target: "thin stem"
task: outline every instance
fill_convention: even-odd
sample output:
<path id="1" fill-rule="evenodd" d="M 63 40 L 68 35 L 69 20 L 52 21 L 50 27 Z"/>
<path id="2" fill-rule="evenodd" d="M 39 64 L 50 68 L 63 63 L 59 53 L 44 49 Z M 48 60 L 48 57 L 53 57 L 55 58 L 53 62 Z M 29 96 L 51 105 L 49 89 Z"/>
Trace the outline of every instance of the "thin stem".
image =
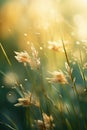
<path id="1" fill-rule="evenodd" d="M 83 68 L 81 70 L 82 74 L 81 72 L 84 83 L 85 88 L 87 91 L 86 80 Z M 80 50 L 80 56 L 81 64 L 81 68 L 83 66 L 83 62 L 82 58 L 81 49 Z"/>
<path id="2" fill-rule="evenodd" d="M 15 85 L 17 87 L 16 89 L 19 94 L 19 91 L 20 91 L 22 96 L 25 97 L 25 94 L 28 91 L 22 86 L 22 84 L 19 84 L 17 81 Z M 17 88 L 19 88 L 17 89 Z M 18 90 L 20 90 L 18 91 Z"/>
<path id="3" fill-rule="evenodd" d="M 10 66 L 12 65 L 6 53 L 6 52 L 3 47 L 1 43 L 0 44 L 0 48 L 1 48 L 4 55 L 6 59 Z"/>

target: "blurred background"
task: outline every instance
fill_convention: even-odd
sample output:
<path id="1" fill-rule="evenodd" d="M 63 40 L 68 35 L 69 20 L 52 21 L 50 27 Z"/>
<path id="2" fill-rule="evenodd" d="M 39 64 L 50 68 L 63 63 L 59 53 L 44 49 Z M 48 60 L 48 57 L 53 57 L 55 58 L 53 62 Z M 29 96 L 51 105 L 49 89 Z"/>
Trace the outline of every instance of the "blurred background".
<path id="1" fill-rule="evenodd" d="M 0 49 L 0 121 L 7 122 L 8 124 L 8 121 L 3 114 L 5 114 L 11 117 L 16 122 L 19 127 L 19 130 L 24 130 L 25 126 L 25 120 L 24 115 L 25 109 L 23 108 L 15 108 L 13 104 L 17 102 L 17 99 L 20 95 L 16 93 L 16 91 L 12 88 L 14 85 L 14 81 L 18 81 L 26 86 L 31 85 L 27 82 L 27 76 L 26 71 L 23 65 L 17 62 L 14 57 L 15 56 L 14 51 L 22 51 L 27 50 L 27 52 L 30 52 L 30 45 L 33 43 L 35 47 L 38 51 L 40 55 L 43 65 L 43 77 L 45 77 L 46 71 L 52 71 L 59 68 L 64 70 L 65 64 L 65 59 L 64 54 L 61 53 L 49 52 L 47 48 L 48 46 L 48 41 L 53 41 L 60 42 L 62 36 L 64 39 L 64 41 L 68 43 L 68 50 L 69 56 L 72 61 L 72 65 L 75 69 L 74 73 L 77 78 L 77 85 L 81 87 L 79 91 L 80 93 L 84 84 L 81 80 L 81 76 L 79 70 L 77 69 L 78 65 L 74 63 L 78 60 L 80 64 L 80 54 L 79 50 L 81 49 L 83 63 L 84 65 L 87 61 L 87 57 L 86 59 L 87 53 L 87 0 L 0 0 L 0 43 L 2 46 Z M 84 110 L 86 111 L 87 106 L 87 96 L 82 97 L 82 104 L 84 104 Z M 5 55 L 4 55 L 2 47 L 3 47 L 11 63 L 11 66 L 8 62 Z M 5 127 L 4 127 L 0 123 L 0 128 L 3 130 L 9 130 L 9 128 Z M 87 81 L 87 71 L 85 72 L 86 78 Z M 86 116 L 87 116 L 87 112 L 86 112 Z"/>

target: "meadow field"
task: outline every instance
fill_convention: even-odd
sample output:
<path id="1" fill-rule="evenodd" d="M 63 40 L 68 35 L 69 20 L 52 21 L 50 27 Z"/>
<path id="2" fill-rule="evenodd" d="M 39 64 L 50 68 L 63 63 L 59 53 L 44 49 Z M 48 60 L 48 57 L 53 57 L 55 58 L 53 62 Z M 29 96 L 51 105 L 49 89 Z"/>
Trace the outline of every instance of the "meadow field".
<path id="1" fill-rule="evenodd" d="M 87 0 L 0 0 L 0 130 L 87 130 L 87 56 Z"/>

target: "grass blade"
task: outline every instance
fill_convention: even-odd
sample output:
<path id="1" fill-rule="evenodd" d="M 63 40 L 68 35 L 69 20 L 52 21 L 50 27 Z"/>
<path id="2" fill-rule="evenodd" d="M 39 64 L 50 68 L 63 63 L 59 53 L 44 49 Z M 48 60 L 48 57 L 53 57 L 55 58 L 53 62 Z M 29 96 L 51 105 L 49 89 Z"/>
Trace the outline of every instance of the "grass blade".
<path id="1" fill-rule="evenodd" d="M 12 65 L 4 49 L 1 43 L 0 44 L 0 48 L 1 48 L 4 55 L 6 59 L 10 66 Z"/>

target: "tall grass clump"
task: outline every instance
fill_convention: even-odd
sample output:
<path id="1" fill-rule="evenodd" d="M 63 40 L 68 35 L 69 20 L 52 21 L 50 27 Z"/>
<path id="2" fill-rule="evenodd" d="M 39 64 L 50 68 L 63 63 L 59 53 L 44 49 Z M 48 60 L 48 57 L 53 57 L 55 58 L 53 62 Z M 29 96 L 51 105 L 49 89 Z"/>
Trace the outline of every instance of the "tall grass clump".
<path id="1" fill-rule="evenodd" d="M 74 55 L 69 52 L 67 47 L 68 45 L 69 44 L 64 42 L 63 38 L 59 41 L 61 42 L 50 41 L 48 42 L 47 47 L 48 48 L 45 47 L 41 48 L 41 51 L 37 51 L 35 48 L 34 44 L 29 44 L 30 48 L 29 53 L 25 50 L 20 52 L 14 51 L 14 57 L 19 63 L 17 64 L 23 64 L 24 70 L 26 73 L 27 78 L 23 79 L 27 82 L 27 85 L 16 80 L 13 80 L 12 86 L 13 85 L 12 89 L 19 95 L 17 100 L 15 104 L 14 103 L 14 108 L 20 109 L 21 107 L 24 110 L 25 122 L 23 126 L 24 128 L 22 129 L 36 129 L 51 130 L 61 129 L 59 130 L 65 129 L 69 130 L 82 129 L 86 130 L 87 128 L 87 119 L 86 112 L 84 108 L 86 104 L 84 102 L 83 104 L 84 96 L 85 98 L 87 92 L 86 79 L 86 63 L 83 63 L 81 48 L 83 45 L 79 44 L 81 45 L 76 44 L 77 47 L 78 45 L 79 51 L 79 60 Z M 56 69 L 51 71 L 47 65 L 48 65 L 47 60 L 44 59 L 50 59 L 50 65 L 51 67 L 51 62 L 57 63 L 59 53 L 63 53 L 62 56 L 65 57 L 64 61 L 63 65 L 64 64 L 62 68 L 56 67 Z M 11 124 L 12 120 L 9 116 L 9 120 L 10 119 L 8 124 L 7 124 L 3 122 L 0 123 L 12 129 L 19 129 L 17 125 L 17 128 L 10 126 L 9 123 Z M 3 53 L 6 58 L 9 65 L 11 65 L 10 61 L 2 45 L 1 44 L 1 48 Z M 48 56 L 44 53 L 56 53 L 56 56 L 55 60 L 51 61 L 51 58 L 49 54 Z M 8 76 L 1 71 L 2 75 L 5 77 L 5 81 L 10 81 L 6 83 L 12 82 Z M 81 85 L 80 85 L 78 79 L 79 81 L 79 76 L 81 81 Z M 86 50 L 86 45 L 85 48 Z"/>
<path id="2" fill-rule="evenodd" d="M 84 13 L 86 9 L 85 8 L 81 14 L 80 10 L 87 5 L 82 4 L 79 8 L 75 5 L 78 3 L 78 0 L 75 2 L 72 0 L 70 4 L 69 0 L 66 1 L 56 0 L 55 1 L 51 0 L 39 0 L 35 1 L 31 0 L 21 0 L 19 1 L 6 1 L 5 6 L 2 1 L 1 10 L 1 17 L 0 24 L 2 28 L 0 34 L 0 69 L 0 117 L 0 130 L 87 130 L 87 56 L 87 30 L 86 26 L 87 20 L 86 16 Z M 81 4 L 81 0 L 79 0 L 79 4 Z M 75 7 L 75 9 L 71 10 Z"/>

